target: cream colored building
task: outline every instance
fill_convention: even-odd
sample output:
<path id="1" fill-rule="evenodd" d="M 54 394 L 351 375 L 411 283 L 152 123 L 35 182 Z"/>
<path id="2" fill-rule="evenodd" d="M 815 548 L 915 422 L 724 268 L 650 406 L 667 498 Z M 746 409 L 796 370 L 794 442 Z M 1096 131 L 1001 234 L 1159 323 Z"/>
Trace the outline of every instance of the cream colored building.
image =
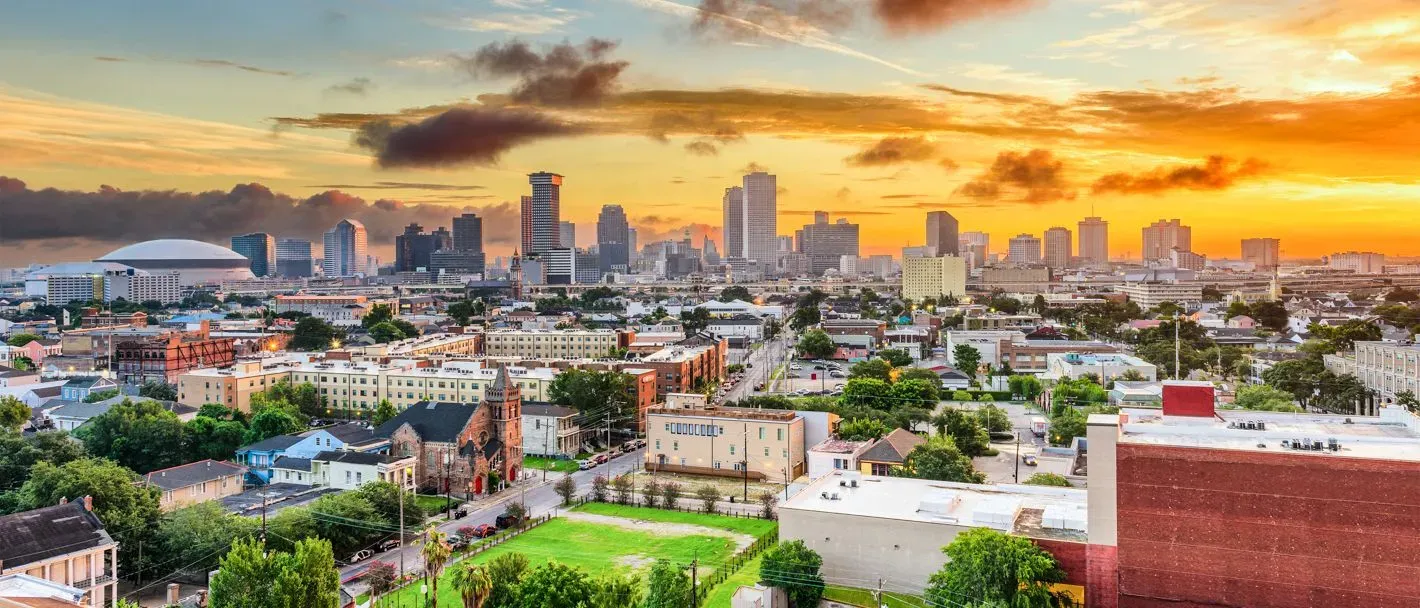
<path id="1" fill-rule="evenodd" d="M 1155 307 L 1164 302 L 1172 302 L 1184 307 L 1195 306 L 1202 302 L 1202 283 L 1147 282 L 1137 282 L 1116 286 L 1115 291 L 1124 294 L 1143 309 L 1147 310 Z"/>
<path id="2" fill-rule="evenodd" d="M 484 353 L 489 356 L 517 356 L 529 358 L 602 358 L 619 346 L 619 332 L 607 329 L 567 329 L 561 330 L 517 329 L 497 329 L 485 333 Z"/>
<path id="3" fill-rule="evenodd" d="M 952 256 L 905 258 L 903 262 L 902 281 L 902 294 L 904 298 L 919 300 L 926 298 L 939 298 L 945 295 L 961 296 L 965 294 L 967 269 L 964 258 Z"/>
<path id="4" fill-rule="evenodd" d="M 249 362 L 243 361 L 229 368 L 205 368 L 192 370 L 179 376 L 177 387 L 179 403 L 196 407 L 209 403 L 215 403 L 244 412 L 250 412 L 251 396 L 264 391 L 282 380 L 288 380 L 291 372 L 291 367 L 264 367 L 261 362 Z"/>
<path id="5" fill-rule="evenodd" d="M 311 383 L 332 409 L 367 410 L 375 408 L 381 399 L 389 399 L 398 411 L 420 401 L 477 403 L 482 400 L 485 387 L 493 382 L 497 370 L 471 361 L 449 361 L 438 367 L 419 367 L 423 362 L 400 360 L 385 364 L 366 362 L 326 361 L 303 364 L 289 372 L 293 384 Z M 508 367 L 510 379 L 519 386 L 523 400 L 548 402 L 550 386 L 557 373 L 556 369 Z"/>
<path id="6" fill-rule="evenodd" d="M 651 408 L 647 413 L 647 436 L 646 469 L 652 472 L 661 471 L 733 476 L 743 475 L 747 468 L 749 478 L 780 483 L 807 473 L 804 418 L 794 411 L 723 407 L 710 404 L 702 394 L 669 393 L 663 407 Z"/>
<path id="7" fill-rule="evenodd" d="M 145 476 L 146 483 L 159 489 L 162 493 L 160 497 L 160 508 L 165 512 L 238 494 L 243 491 L 243 478 L 247 468 L 234 464 L 209 459 L 151 472 Z"/>
<path id="8" fill-rule="evenodd" d="M 0 576 L 22 574 L 85 591 L 81 606 L 97 608 L 116 605 L 117 601 L 117 583 L 118 545 L 105 530 L 102 522 L 93 514 L 91 500 L 86 496 L 80 500 L 8 515 L 0 516 Z"/>

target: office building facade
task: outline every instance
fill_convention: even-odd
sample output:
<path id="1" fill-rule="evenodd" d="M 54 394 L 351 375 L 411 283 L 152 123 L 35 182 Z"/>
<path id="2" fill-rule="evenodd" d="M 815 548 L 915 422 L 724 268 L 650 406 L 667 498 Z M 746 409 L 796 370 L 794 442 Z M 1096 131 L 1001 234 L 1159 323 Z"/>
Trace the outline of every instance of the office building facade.
<path id="1" fill-rule="evenodd" d="M 933 211 L 926 214 L 926 242 L 936 255 L 959 255 L 959 225 L 957 219 L 946 211 Z"/>
<path id="2" fill-rule="evenodd" d="M 1007 262 L 1019 264 L 1036 264 L 1042 262 L 1042 243 L 1040 239 L 1032 235 L 1024 233 L 1010 239 L 1008 246 Z"/>
<path id="3" fill-rule="evenodd" d="M 1162 219 L 1142 229 L 1143 248 L 1142 253 L 1145 262 L 1170 260 L 1172 250 L 1176 248 L 1183 251 L 1192 251 L 1191 244 L 1191 227 L 1183 225 L 1179 219 L 1162 220 Z"/>
<path id="4" fill-rule="evenodd" d="M 820 276 L 827 270 L 840 267 L 840 257 L 845 256 L 857 257 L 859 250 L 859 225 L 850 223 L 842 217 L 835 223 L 830 223 L 827 212 L 815 212 L 815 223 L 802 227 L 802 252 L 809 257 L 810 275 Z"/>
<path id="5" fill-rule="evenodd" d="M 772 272 L 777 266 L 778 237 L 777 226 L 777 176 L 764 172 L 755 172 L 743 177 L 744 203 L 744 223 L 745 257 L 758 262 L 760 267 Z"/>
<path id="6" fill-rule="evenodd" d="M 940 298 L 944 296 L 961 296 L 965 294 L 967 270 L 964 258 L 956 256 L 904 258 L 903 262 L 902 281 L 902 294 L 904 298 L 919 300 L 926 298 Z"/>
<path id="7" fill-rule="evenodd" d="M 313 273 L 313 258 L 311 241 L 303 239 L 283 238 L 276 242 L 276 272 L 278 276 L 293 278 L 310 277 Z"/>
<path id="8" fill-rule="evenodd" d="M 744 189 L 740 186 L 726 188 L 722 201 L 723 216 L 722 227 L 724 243 L 724 255 L 728 258 L 745 258 L 744 223 Z"/>
<path id="9" fill-rule="evenodd" d="M 367 230 L 361 222 L 351 219 L 345 219 L 324 234 L 323 271 L 326 277 L 347 277 L 365 274 L 367 270 Z"/>
<path id="10" fill-rule="evenodd" d="M 1098 217 L 1088 217 L 1077 223 L 1078 254 L 1083 262 L 1087 264 L 1105 264 L 1109 262 L 1108 239 L 1108 222 Z"/>
<path id="11" fill-rule="evenodd" d="M 1276 268 L 1279 264 L 1280 244 L 1279 238 L 1249 238 L 1241 240 L 1241 257 L 1243 261 L 1254 264 L 1255 268 L 1261 270 L 1268 270 Z"/>
<path id="12" fill-rule="evenodd" d="M 249 260 L 249 267 L 253 275 L 257 277 L 274 276 L 277 270 L 276 264 L 277 256 L 275 239 L 270 234 L 260 232 L 231 237 L 231 249 Z"/>
<path id="13" fill-rule="evenodd" d="M 522 199 L 522 238 L 524 253 L 542 253 L 558 247 L 571 247 L 571 243 L 565 244 L 561 243 L 560 210 L 560 189 L 563 182 L 563 175 L 547 172 L 537 172 L 529 175 L 529 182 L 532 188 L 532 195 Z"/>
<path id="14" fill-rule="evenodd" d="M 454 217 L 452 221 L 452 248 L 461 251 L 483 252 L 483 232 L 482 219 L 473 213 L 466 213 L 459 216 Z"/>
<path id="15" fill-rule="evenodd" d="M 630 265 L 630 230 L 629 223 L 623 208 L 619 205 L 604 205 L 598 215 L 597 228 L 597 242 L 598 266 L 602 272 L 611 272 L 618 269 L 624 272 Z"/>
<path id="16" fill-rule="evenodd" d="M 452 248 L 452 236 L 446 229 L 441 227 L 433 233 L 424 233 L 422 226 L 412 223 L 406 227 L 404 232 L 395 238 L 395 271 L 400 272 L 410 272 L 431 268 L 431 257 L 434 251 Z"/>
<path id="17" fill-rule="evenodd" d="M 979 268 L 985 266 L 989 259 L 989 233 L 975 231 L 961 232 L 958 239 L 960 256 L 966 258 L 969 268 Z"/>
<path id="18" fill-rule="evenodd" d="M 1044 249 L 1044 263 L 1052 269 L 1065 269 L 1071 265 L 1072 253 L 1072 236 L 1069 230 L 1063 227 L 1053 227 L 1045 231 L 1043 243 Z"/>

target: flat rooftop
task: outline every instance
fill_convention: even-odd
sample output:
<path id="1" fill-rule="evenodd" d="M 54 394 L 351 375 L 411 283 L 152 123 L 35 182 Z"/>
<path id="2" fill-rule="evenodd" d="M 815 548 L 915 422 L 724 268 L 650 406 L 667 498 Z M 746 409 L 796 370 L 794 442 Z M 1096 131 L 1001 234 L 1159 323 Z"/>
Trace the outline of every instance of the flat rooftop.
<path id="1" fill-rule="evenodd" d="M 1086 515 L 1087 491 L 1080 489 L 1017 485 L 979 485 L 895 477 L 864 476 L 855 472 L 835 471 L 815 481 L 780 506 L 781 510 L 794 510 L 968 527 L 986 527 L 1026 537 L 1085 542 L 1087 535 Z M 840 482 L 851 484 L 856 479 L 858 487 L 845 487 Z"/>
<path id="2" fill-rule="evenodd" d="M 1309 454 L 1318 457 L 1351 457 L 1420 462 L 1420 418 L 1398 407 L 1382 407 L 1380 416 L 1352 416 L 1328 414 L 1269 412 L 1247 410 L 1217 410 L 1213 417 L 1165 416 L 1159 408 L 1124 408 L 1119 417 L 1121 443 L 1145 444 L 1268 452 Z M 1114 415 L 1095 414 L 1090 417 L 1090 424 L 1114 424 Z M 1320 442 L 1322 449 L 1295 449 L 1297 443 L 1313 447 Z M 1330 449 L 1333 440 L 1338 449 Z"/>

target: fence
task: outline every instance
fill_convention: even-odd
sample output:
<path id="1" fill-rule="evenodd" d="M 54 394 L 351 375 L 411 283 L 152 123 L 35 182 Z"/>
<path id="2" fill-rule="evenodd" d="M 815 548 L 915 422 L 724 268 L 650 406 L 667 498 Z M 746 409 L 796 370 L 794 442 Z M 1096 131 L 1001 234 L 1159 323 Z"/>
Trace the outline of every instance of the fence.
<path id="1" fill-rule="evenodd" d="M 688 513 L 708 514 L 702 506 L 686 507 L 678 503 L 673 507 L 665 507 L 663 497 L 658 496 L 655 504 L 646 504 L 642 501 L 637 501 L 638 494 L 631 494 L 625 503 L 617 501 L 613 491 L 603 500 L 598 500 L 590 494 L 581 497 L 574 502 L 578 506 L 589 503 L 596 502 L 608 504 L 629 506 Z M 761 505 L 757 511 L 746 513 L 728 509 L 718 509 L 710 514 L 727 517 L 774 520 L 773 516 L 766 517 Z M 700 504 L 700 499 L 692 496 L 681 496 L 680 501 L 692 501 L 696 504 Z M 752 507 L 755 503 L 734 503 Z"/>
<path id="2" fill-rule="evenodd" d="M 739 571 L 746 564 L 767 548 L 774 546 L 778 541 L 778 532 L 776 530 L 759 537 L 755 542 L 730 558 L 707 579 L 695 589 L 696 605 L 702 605 L 707 596 L 717 587 Z"/>
<path id="3" fill-rule="evenodd" d="M 537 527 L 554 518 L 550 513 L 536 518 L 529 518 L 515 527 L 506 530 L 491 538 L 482 540 L 478 543 L 469 547 L 461 553 L 455 553 L 459 558 L 449 562 L 445 568 L 461 561 L 472 558 L 494 547 L 498 546 L 527 531 Z M 406 580 L 400 584 L 392 587 L 381 595 L 381 599 L 393 596 L 400 591 L 417 583 L 422 583 L 422 571 L 411 571 L 406 573 Z"/>

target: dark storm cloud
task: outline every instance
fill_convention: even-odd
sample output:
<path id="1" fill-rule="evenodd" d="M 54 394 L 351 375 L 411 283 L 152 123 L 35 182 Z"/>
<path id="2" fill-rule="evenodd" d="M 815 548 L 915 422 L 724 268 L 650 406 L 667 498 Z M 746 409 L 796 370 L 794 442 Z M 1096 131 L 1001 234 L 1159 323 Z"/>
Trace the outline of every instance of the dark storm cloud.
<path id="1" fill-rule="evenodd" d="M 1034 149 L 1024 154 L 1012 151 L 1000 152 L 991 167 L 960 188 L 959 193 L 973 198 L 1000 199 L 1020 193 L 1016 201 L 1038 203 L 1074 198 L 1074 191 L 1068 190 L 1063 175 L 1063 162 L 1056 159 L 1049 150 Z"/>
<path id="2" fill-rule="evenodd" d="M 238 184 L 229 191 L 186 192 L 174 191 L 122 191 L 105 185 L 92 192 L 53 189 L 31 190 L 19 179 L 0 177 L 0 239 L 2 243 L 47 242 L 66 247 L 70 238 L 121 244 L 157 238 L 189 238 L 225 244 L 232 235 L 258 231 L 315 240 L 342 219 L 351 218 L 365 223 L 371 243 L 388 242 L 411 221 L 426 226 L 448 226 L 454 215 L 472 211 L 485 219 L 485 238 L 492 243 L 512 243 L 518 233 L 518 210 L 508 203 L 483 206 L 411 205 L 388 199 L 369 201 L 334 189 L 302 199 L 274 192 L 260 183 Z"/>
<path id="3" fill-rule="evenodd" d="M 496 163 L 503 153 L 517 146 L 544 139 L 577 135 L 585 132 L 582 128 L 532 111 L 470 107 L 452 109 L 415 123 L 399 123 L 389 120 L 377 120 L 362 124 L 354 137 L 356 145 L 372 151 L 381 167 L 433 167 L 463 164 L 488 165 Z"/>
<path id="4" fill-rule="evenodd" d="M 1092 186 L 1093 193 L 1117 193 L 1124 194 L 1161 193 L 1165 191 L 1178 189 L 1199 190 L 1223 190 L 1233 187 L 1238 180 L 1256 176 L 1267 170 L 1267 163 L 1250 157 L 1241 163 L 1218 154 L 1207 157 L 1204 164 L 1154 168 L 1148 171 L 1135 174 L 1121 172 L 1108 174 L 1097 179 Z"/>
<path id="5" fill-rule="evenodd" d="M 630 62 L 609 59 L 609 55 L 619 43 L 592 37 L 580 46 L 566 42 L 549 47 L 543 53 L 536 50 L 527 42 L 520 40 L 490 43 L 469 55 L 454 55 L 460 66 L 475 78 L 516 78 L 517 82 L 509 94 L 515 102 L 549 106 L 582 106 L 595 104 L 618 89 L 618 80 Z"/>

